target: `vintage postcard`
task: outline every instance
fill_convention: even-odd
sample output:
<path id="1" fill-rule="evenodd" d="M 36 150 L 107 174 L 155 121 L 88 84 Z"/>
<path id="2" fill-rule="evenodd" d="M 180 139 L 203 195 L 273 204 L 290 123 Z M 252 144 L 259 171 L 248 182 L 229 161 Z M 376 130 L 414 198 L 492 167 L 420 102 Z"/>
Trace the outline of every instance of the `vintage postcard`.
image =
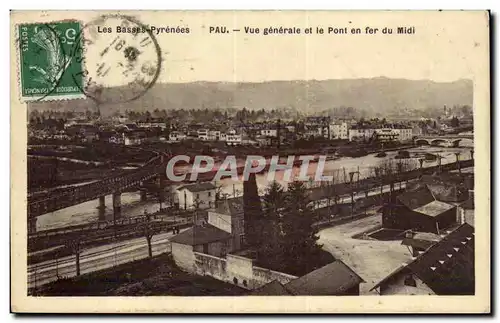
<path id="1" fill-rule="evenodd" d="M 489 12 L 481 11 L 11 11 L 11 308 L 13 312 L 77 313 L 490 313 L 490 113 Z"/>

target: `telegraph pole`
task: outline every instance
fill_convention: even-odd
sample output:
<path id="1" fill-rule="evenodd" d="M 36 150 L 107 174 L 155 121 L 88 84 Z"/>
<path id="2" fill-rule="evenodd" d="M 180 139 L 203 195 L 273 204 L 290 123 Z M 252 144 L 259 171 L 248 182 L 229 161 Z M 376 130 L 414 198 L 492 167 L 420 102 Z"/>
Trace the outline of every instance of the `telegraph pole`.
<path id="1" fill-rule="evenodd" d="M 278 151 L 280 149 L 281 133 L 281 121 L 278 117 L 277 124 L 277 147 Z"/>
<path id="2" fill-rule="evenodd" d="M 457 167 L 459 172 L 459 175 L 461 175 L 461 167 L 459 158 L 460 154 L 460 152 L 455 152 L 456 160 Z"/>
<path id="3" fill-rule="evenodd" d="M 353 179 L 355 172 L 349 172 L 350 179 L 351 193 L 351 216 L 353 216 L 354 202 L 354 190 Z"/>

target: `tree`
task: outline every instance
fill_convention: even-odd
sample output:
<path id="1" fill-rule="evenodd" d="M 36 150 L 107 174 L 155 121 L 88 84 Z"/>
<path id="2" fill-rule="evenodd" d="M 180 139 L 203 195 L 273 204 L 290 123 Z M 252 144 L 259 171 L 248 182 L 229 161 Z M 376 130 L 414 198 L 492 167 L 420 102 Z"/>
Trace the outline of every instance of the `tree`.
<path id="1" fill-rule="evenodd" d="M 148 254 L 150 258 L 153 257 L 152 250 L 152 238 L 154 235 L 154 231 L 152 225 L 153 223 L 151 222 L 150 215 L 145 210 L 144 215 L 144 222 L 139 227 L 147 241 L 148 249 Z"/>
<path id="2" fill-rule="evenodd" d="M 244 221 L 245 239 L 247 245 L 256 247 L 260 246 L 260 242 L 262 221 L 262 208 L 257 186 L 255 173 L 250 173 L 249 179 L 243 183 L 243 199 Z"/>
<path id="3" fill-rule="evenodd" d="M 261 243 L 258 248 L 257 252 L 258 258 L 261 264 L 269 268 L 279 268 L 284 263 L 283 258 L 284 254 L 282 248 L 282 235 L 283 237 L 282 226 L 283 211 L 285 200 L 285 195 L 283 187 L 274 180 L 266 189 L 266 191 L 263 197 L 263 213 L 262 228 L 261 235 L 265 238 L 260 240 Z"/>
<path id="4" fill-rule="evenodd" d="M 76 237 L 76 238 L 69 241 L 68 240 L 68 245 L 69 247 L 75 255 L 75 262 L 76 272 L 76 276 L 80 276 L 80 260 L 81 246 L 81 242 L 80 237 Z"/>
<path id="5" fill-rule="evenodd" d="M 298 274 L 304 274 L 314 269 L 318 262 L 314 260 L 320 255 L 321 250 L 321 246 L 317 244 L 318 237 L 317 235 L 318 231 L 312 226 L 315 221 L 314 212 L 310 205 L 307 190 L 303 182 L 296 181 L 289 184 L 285 198 L 285 202 L 282 223 L 282 229 L 283 233 L 282 246 L 284 253 L 284 259 L 285 261 L 284 268 L 286 272 Z"/>

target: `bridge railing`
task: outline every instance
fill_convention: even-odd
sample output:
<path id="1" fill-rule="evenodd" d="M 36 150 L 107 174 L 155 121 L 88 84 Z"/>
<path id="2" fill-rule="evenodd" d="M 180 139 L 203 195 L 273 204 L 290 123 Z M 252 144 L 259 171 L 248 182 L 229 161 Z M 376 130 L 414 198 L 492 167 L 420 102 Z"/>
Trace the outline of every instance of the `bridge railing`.
<path id="1" fill-rule="evenodd" d="M 43 199 L 39 199 L 35 201 L 28 201 L 28 216 L 32 217 L 67 207 L 103 196 L 135 186 L 144 181 L 156 176 L 161 170 L 161 166 L 158 162 L 160 161 L 160 156 L 155 156 L 140 169 L 132 173 L 128 172 L 122 175 L 103 179 L 103 180 L 72 188 L 69 190 L 59 194 L 51 195 Z"/>

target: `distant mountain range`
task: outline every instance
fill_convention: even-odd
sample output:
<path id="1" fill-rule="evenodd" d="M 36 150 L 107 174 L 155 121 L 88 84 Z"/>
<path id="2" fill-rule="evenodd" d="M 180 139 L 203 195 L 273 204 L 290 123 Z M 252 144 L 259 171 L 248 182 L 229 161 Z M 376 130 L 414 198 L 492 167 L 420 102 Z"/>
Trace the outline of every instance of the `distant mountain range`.
<path id="1" fill-rule="evenodd" d="M 456 105 L 473 105 L 473 84 L 471 80 L 461 80 L 443 83 L 426 80 L 393 79 L 382 77 L 378 78 L 310 81 L 273 81 L 258 83 L 200 82 L 186 83 L 157 83 L 141 97 L 131 102 L 104 105 L 100 107 L 101 114 L 105 115 L 127 110 L 143 111 L 147 110 L 194 109 L 232 108 L 263 109 L 290 108 L 305 113 L 311 114 L 342 106 L 359 109 L 368 115 L 387 114 L 399 111 L 442 109 L 445 104 L 449 107 Z M 73 100 L 67 101 L 36 102 L 30 104 L 30 109 L 45 110 L 67 110 L 82 111 L 95 109 L 95 103 L 90 100 Z M 119 97 L 122 88 L 113 88 L 108 94 L 112 97 Z"/>

